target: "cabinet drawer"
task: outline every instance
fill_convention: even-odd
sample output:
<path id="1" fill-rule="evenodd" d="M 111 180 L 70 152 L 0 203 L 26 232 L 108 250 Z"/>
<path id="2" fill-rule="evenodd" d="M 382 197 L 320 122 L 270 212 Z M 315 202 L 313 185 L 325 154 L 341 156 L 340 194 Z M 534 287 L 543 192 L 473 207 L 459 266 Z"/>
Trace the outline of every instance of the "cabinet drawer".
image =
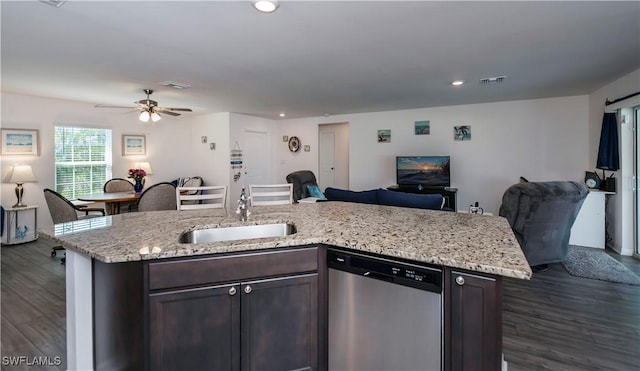
<path id="1" fill-rule="evenodd" d="M 295 249 L 282 250 L 258 251 L 246 253 L 239 255 L 219 256 L 155 262 L 148 263 L 148 273 L 149 290 L 156 290 L 188 286 L 195 286 L 213 283 L 235 281 L 256 278 L 317 271 L 318 267 L 318 248 L 315 246 Z"/>

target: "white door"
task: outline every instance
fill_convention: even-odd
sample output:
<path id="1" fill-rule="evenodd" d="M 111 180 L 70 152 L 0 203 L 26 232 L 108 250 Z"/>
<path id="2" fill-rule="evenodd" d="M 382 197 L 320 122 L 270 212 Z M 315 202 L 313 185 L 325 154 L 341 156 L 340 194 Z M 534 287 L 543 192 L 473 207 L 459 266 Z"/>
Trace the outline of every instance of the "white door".
<path id="1" fill-rule="evenodd" d="M 318 183 L 322 190 L 328 187 L 335 187 L 335 132 L 329 131 L 331 132 L 321 132 L 319 139 L 319 176 Z"/>
<path id="2" fill-rule="evenodd" d="M 269 179 L 270 170 L 269 165 L 268 140 L 268 136 L 267 132 L 245 131 L 245 157 L 244 161 L 245 165 L 244 170 L 244 178 L 243 185 L 248 191 L 248 186 L 252 184 L 270 184 Z"/>

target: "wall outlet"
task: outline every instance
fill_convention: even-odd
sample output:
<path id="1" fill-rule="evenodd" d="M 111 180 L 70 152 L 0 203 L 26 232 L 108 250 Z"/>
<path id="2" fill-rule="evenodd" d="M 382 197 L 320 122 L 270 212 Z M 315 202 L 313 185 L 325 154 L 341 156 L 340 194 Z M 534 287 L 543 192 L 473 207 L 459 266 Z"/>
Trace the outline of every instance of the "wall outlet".
<path id="1" fill-rule="evenodd" d="M 202 136 L 201 139 L 201 143 L 207 143 L 207 136 Z"/>
<path id="2" fill-rule="evenodd" d="M 210 148 L 211 150 L 215 150 L 216 148 L 216 143 L 210 143 Z"/>

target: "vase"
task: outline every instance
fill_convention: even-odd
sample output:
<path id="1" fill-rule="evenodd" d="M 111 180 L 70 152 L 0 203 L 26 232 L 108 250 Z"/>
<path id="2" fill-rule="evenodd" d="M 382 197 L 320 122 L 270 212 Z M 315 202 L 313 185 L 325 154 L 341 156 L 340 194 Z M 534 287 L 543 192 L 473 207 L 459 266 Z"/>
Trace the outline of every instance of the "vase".
<path id="1" fill-rule="evenodd" d="M 136 193 L 140 193 L 142 191 L 143 187 L 143 185 L 142 180 L 135 180 L 134 189 Z"/>

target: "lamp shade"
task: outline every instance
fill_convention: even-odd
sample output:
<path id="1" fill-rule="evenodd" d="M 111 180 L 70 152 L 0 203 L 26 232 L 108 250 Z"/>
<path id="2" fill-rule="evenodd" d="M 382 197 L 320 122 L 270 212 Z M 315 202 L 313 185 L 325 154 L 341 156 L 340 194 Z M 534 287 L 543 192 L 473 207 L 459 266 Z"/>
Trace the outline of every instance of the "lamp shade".
<path id="1" fill-rule="evenodd" d="M 13 165 L 10 170 L 4 182 L 12 183 L 16 183 L 33 182 L 37 180 L 30 165 Z"/>
<path id="2" fill-rule="evenodd" d="M 144 122 L 148 122 L 150 118 L 150 113 L 146 110 L 144 111 L 142 111 L 139 116 L 139 120 Z"/>
<path id="3" fill-rule="evenodd" d="M 149 162 L 136 162 L 134 167 L 137 169 L 141 169 L 145 171 L 147 175 L 151 175 L 152 174 L 152 170 Z"/>

